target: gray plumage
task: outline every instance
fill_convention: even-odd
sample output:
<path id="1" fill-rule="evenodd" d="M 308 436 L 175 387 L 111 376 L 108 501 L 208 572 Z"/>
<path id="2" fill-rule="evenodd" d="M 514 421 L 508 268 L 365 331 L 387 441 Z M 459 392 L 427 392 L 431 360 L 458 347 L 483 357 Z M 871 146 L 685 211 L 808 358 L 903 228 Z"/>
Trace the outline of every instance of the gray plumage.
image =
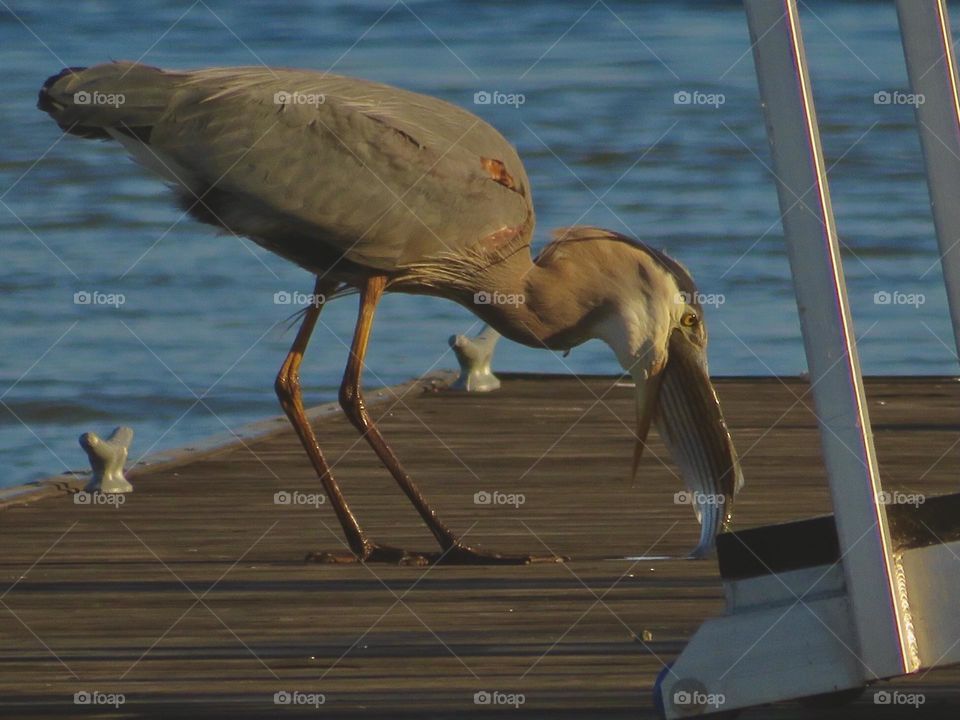
<path id="1" fill-rule="evenodd" d="M 469 112 L 439 99 L 376 83 L 312 71 L 248 67 L 176 72 L 123 62 L 61 72 L 44 86 L 39 103 L 64 129 L 85 137 L 112 137 L 124 143 L 133 155 L 169 180 L 198 218 L 247 236 L 313 272 L 323 272 L 342 255 L 344 272 L 355 266 L 389 272 L 439 251 L 462 251 L 503 228 L 517 228 L 529 236 L 534 223 L 529 181 L 515 149 L 491 126 Z M 123 104 L 77 104 L 76 94 L 123 97 Z M 485 161 L 501 162 L 514 187 L 498 182 L 484 166 Z"/>

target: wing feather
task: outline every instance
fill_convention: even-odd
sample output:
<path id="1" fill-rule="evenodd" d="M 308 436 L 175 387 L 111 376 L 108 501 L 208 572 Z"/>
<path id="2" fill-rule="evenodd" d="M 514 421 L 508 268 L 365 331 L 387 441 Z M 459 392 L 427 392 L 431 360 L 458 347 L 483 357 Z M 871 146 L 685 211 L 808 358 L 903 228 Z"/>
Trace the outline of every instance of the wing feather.
<path id="1" fill-rule="evenodd" d="M 183 73 L 167 111 L 152 129 L 149 148 L 176 167 L 187 169 L 190 192 L 216 199 L 216 214 L 233 232 L 250 235 L 268 246 L 294 236 L 321 243 L 355 263 L 388 271 L 439 253 L 462 251 L 504 227 L 533 226 L 533 211 L 528 179 L 516 151 L 495 129 L 473 114 L 441 100 L 384 85 L 311 71 L 256 68 L 220 68 Z M 513 187 L 491 173 L 489 160 L 498 160 Z"/>

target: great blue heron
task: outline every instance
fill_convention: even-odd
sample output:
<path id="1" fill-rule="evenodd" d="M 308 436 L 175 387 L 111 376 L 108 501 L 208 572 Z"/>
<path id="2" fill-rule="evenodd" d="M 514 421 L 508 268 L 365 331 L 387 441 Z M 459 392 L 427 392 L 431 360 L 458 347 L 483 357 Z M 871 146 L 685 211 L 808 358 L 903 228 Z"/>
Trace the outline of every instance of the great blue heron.
<path id="1" fill-rule="evenodd" d="M 399 484 L 441 546 L 440 555 L 413 553 L 372 542 L 348 507 L 304 412 L 298 371 L 322 305 L 311 304 L 275 382 L 276 392 L 321 481 L 353 552 L 315 554 L 317 560 L 488 562 L 524 563 L 541 557 L 491 553 L 467 546 L 442 522 L 405 471 L 364 408 L 361 375 L 376 306 L 386 290 L 438 296 L 459 302 L 512 340 L 532 347 L 565 350 L 596 337 L 606 342 L 636 384 L 637 428 L 634 473 L 652 421 L 680 468 L 702 527 L 696 554 L 704 554 L 731 516 L 733 498 L 743 481 L 737 457 L 705 364 L 707 337 L 698 292 L 688 271 L 667 255 L 623 234 L 592 227 L 563 228 L 534 260 L 529 252 L 535 217 L 528 178 L 516 151 L 494 128 L 470 112 L 438 99 L 380 84 L 313 71 L 258 67 L 168 71 L 126 61 L 67 69 L 45 81 L 37 103 L 64 130 L 81 137 L 117 140 L 138 160 L 172 183 L 185 208 L 197 219 L 246 236 L 316 275 L 315 294 L 326 298 L 349 286 L 360 291 L 359 314 L 339 397 L 343 410 Z"/>

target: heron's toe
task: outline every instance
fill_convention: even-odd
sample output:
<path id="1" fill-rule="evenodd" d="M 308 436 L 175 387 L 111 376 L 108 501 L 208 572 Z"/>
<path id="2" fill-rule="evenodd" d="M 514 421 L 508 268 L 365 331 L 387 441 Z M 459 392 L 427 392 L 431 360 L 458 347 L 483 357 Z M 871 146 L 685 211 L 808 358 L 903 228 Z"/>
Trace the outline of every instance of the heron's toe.
<path id="1" fill-rule="evenodd" d="M 440 555 L 436 562 L 443 564 L 467 564 L 490 565 L 523 565 L 546 562 L 557 563 L 565 561 L 569 558 L 550 554 L 546 555 L 530 554 L 508 554 L 482 550 L 458 543 Z"/>
<path id="2" fill-rule="evenodd" d="M 313 552 L 308 552 L 305 558 L 306 562 L 325 564 L 350 564 L 358 562 L 358 557 L 353 553 L 349 551 L 317 551 Z"/>

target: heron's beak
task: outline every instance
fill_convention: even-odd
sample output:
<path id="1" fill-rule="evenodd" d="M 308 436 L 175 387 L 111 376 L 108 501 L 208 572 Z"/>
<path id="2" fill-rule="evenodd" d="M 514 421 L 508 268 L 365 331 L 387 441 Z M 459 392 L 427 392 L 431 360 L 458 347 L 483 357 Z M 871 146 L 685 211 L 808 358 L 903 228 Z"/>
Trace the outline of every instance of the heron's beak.
<path id="1" fill-rule="evenodd" d="M 734 496 L 743 484 L 743 476 L 731 436 L 724 420 L 716 391 L 710 379 L 704 350 L 693 343 L 676 329 L 669 339 L 667 362 L 659 376 L 657 402 L 653 416 L 658 432 L 680 469 L 687 492 L 677 495 L 692 504 L 701 526 L 700 541 L 691 556 L 702 557 L 712 550 L 716 534 L 725 529 L 732 517 Z"/>

